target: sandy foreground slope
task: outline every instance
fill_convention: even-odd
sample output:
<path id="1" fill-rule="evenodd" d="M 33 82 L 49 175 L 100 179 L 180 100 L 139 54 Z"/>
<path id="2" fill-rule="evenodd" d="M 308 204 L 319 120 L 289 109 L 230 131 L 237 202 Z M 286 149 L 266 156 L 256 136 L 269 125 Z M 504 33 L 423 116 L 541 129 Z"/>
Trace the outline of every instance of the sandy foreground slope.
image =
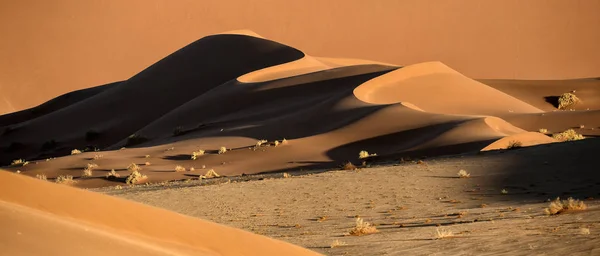
<path id="1" fill-rule="evenodd" d="M 319 255 L 308 250 L 282 242 L 176 213 L 94 193 L 41 181 L 20 175 L 0 171 L 0 223 L 2 227 L 0 231 L 0 249 L 3 255 L 228 255 Z"/>
<path id="2" fill-rule="evenodd" d="M 199 179 L 211 169 L 222 175 L 231 176 L 305 169 L 331 169 L 349 161 L 361 165 L 358 153 L 364 150 L 376 155 L 372 160 L 397 160 L 408 157 L 418 158 L 505 148 L 515 141 L 524 146 L 558 142 L 550 135 L 573 128 L 576 132 L 590 138 L 600 135 L 600 79 L 567 80 L 563 82 L 492 80 L 476 81 L 437 61 L 419 63 L 402 67 L 373 61 L 314 57 L 292 47 L 264 38 L 251 31 L 242 30 L 206 36 L 174 52 L 127 80 L 72 92 L 33 108 L 0 116 L 0 164 L 7 165 L 18 158 L 30 162 L 26 165 L 5 166 L 7 170 L 34 177 L 42 174 L 54 181 L 60 176 L 73 176 L 78 187 L 97 187 L 123 185 L 132 163 L 139 165 L 146 178 L 139 184 L 173 180 Z M 557 105 L 548 99 L 573 90 L 582 101 L 567 110 L 557 110 Z M 117 179 L 107 179 L 107 174 L 114 169 L 121 177 Z M 94 171 L 84 176 L 84 169 L 90 164 Z M 201 150 L 205 153 L 192 160 L 192 154 Z M 73 149 L 85 151 L 81 154 L 70 155 Z M 217 153 L 221 147 L 228 149 L 224 154 Z M 541 128 L 548 129 L 547 134 L 539 133 Z M 268 142 L 257 145 L 262 139 Z"/>
<path id="3" fill-rule="evenodd" d="M 263 175 L 263 180 L 223 183 L 216 185 L 201 185 L 197 182 L 176 182 L 147 187 L 141 186 L 119 190 L 104 188 L 97 191 L 160 207 L 258 233 L 289 242 L 329 255 L 596 255 L 600 254 L 600 206 L 597 199 L 600 195 L 600 174 L 597 170 L 597 152 L 600 147 L 600 139 L 588 139 L 582 141 L 542 145 L 514 150 L 427 159 L 422 163 L 410 161 L 366 168 L 355 171 L 337 171 L 314 174 L 291 173 L 291 177 L 282 179 L 280 175 Z M 588 207 L 585 211 L 575 211 L 549 216 L 544 213 L 548 201 L 557 197 L 582 199 Z M 379 233 L 361 236 L 350 236 L 346 234 L 354 227 L 357 216 L 375 225 Z M 457 172 L 462 169 L 471 174 L 470 178 L 459 178 Z M 448 237 L 440 239 L 436 235 L 437 231 L 450 233 Z M 341 241 L 336 246 L 331 247 L 335 240 Z"/>
<path id="4" fill-rule="evenodd" d="M 259 1 L 231 0 L 210 1 L 120 0 L 56 0 L 51 2 L 40 0 L 22 0 L 18 1 L 0 1 L 0 33 L 4 39 L 0 41 L 0 114 L 32 107 L 67 92 L 127 79 L 168 54 L 202 36 L 232 30 L 251 29 L 268 38 L 301 48 L 311 55 L 320 56 L 367 59 L 399 65 L 405 65 L 436 60 L 441 61 L 470 77 L 480 78 L 533 79 L 566 79 L 598 76 L 600 69 L 600 53 L 595 49 L 600 43 L 600 18 L 597 14 L 600 2 L 592 0 L 533 0 L 529 1 L 511 0 L 498 1 L 458 0 L 442 4 L 431 0 L 378 1 L 346 0 L 342 6 L 337 2 L 314 0 L 263 0 Z"/>

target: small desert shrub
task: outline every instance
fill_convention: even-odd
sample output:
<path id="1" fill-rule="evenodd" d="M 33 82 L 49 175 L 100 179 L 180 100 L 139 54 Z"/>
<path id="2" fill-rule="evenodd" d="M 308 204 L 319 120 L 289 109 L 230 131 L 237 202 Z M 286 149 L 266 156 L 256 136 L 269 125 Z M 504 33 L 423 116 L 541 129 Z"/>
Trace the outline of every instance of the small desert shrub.
<path id="1" fill-rule="evenodd" d="M 565 109 L 582 101 L 574 94 L 572 93 L 563 93 L 558 99 L 558 109 Z"/>
<path id="2" fill-rule="evenodd" d="M 212 178 L 219 177 L 221 176 L 212 169 L 211 169 L 209 170 L 208 170 L 204 176 L 206 178 Z"/>
<path id="3" fill-rule="evenodd" d="M 152 156 L 148 155 L 145 155 L 145 158 L 150 158 Z"/>
<path id="4" fill-rule="evenodd" d="M 351 162 L 346 162 L 342 167 L 343 170 L 355 170 L 358 168 Z"/>
<path id="5" fill-rule="evenodd" d="M 259 140 L 258 142 L 257 140 L 256 147 L 260 147 L 264 144 L 268 142 L 267 140 Z"/>
<path id="6" fill-rule="evenodd" d="M 218 150 L 218 154 L 223 154 L 227 152 L 227 148 L 225 147 L 220 147 L 219 152 Z"/>
<path id="7" fill-rule="evenodd" d="M 584 139 L 584 137 L 580 134 L 579 134 L 572 129 L 569 129 L 560 133 L 553 134 L 552 137 L 557 140 L 562 142 L 567 141 L 572 141 Z"/>
<path id="8" fill-rule="evenodd" d="M 515 149 L 520 148 L 522 147 L 522 143 L 520 141 L 512 140 L 513 141 L 509 141 L 508 144 L 507 149 Z"/>
<path id="9" fill-rule="evenodd" d="M 137 134 L 133 134 L 128 137 L 125 147 L 126 146 L 130 146 L 140 144 L 145 142 L 149 140 L 145 137 Z"/>
<path id="10" fill-rule="evenodd" d="M 71 155 L 75 155 L 83 153 L 82 152 L 82 151 L 77 149 L 73 149 L 71 152 Z"/>
<path id="11" fill-rule="evenodd" d="M 147 178 L 147 176 L 142 174 L 138 171 L 134 171 L 129 175 L 127 176 L 126 180 L 126 184 L 128 184 L 132 185 L 138 183 L 138 182 Z"/>
<path id="12" fill-rule="evenodd" d="M 469 173 L 464 170 L 458 170 L 460 171 L 456 174 L 461 178 L 468 178 L 470 177 L 470 173 Z"/>
<path id="13" fill-rule="evenodd" d="M 275 147 L 279 146 L 280 142 L 277 140 L 274 141 L 274 145 Z"/>
<path id="14" fill-rule="evenodd" d="M 95 154 L 97 155 L 94 155 L 93 159 L 96 160 L 97 160 L 103 157 L 103 155 L 99 154 Z"/>
<path id="15" fill-rule="evenodd" d="M 145 166 L 149 166 L 152 164 L 149 162 L 145 162 L 144 166 L 145 164 Z"/>
<path id="16" fill-rule="evenodd" d="M 344 242 L 339 240 L 335 240 L 330 244 L 330 248 L 333 248 L 348 245 Z"/>
<path id="17" fill-rule="evenodd" d="M 138 165 L 134 163 L 131 163 L 127 168 L 128 170 L 133 171 L 139 171 L 143 169 Z"/>
<path id="18" fill-rule="evenodd" d="M 111 171 L 106 174 L 106 178 L 110 179 L 119 178 L 120 176 L 120 174 L 116 173 L 114 169 L 111 170 Z"/>
<path id="19" fill-rule="evenodd" d="M 539 129 L 539 133 L 546 134 L 548 133 L 548 130 L 544 128 L 540 128 L 542 129 Z"/>
<path id="20" fill-rule="evenodd" d="M 12 161 L 11 166 L 27 166 L 25 165 L 29 164 L 29 162 L 22 159 L 17 159 Z"/>
<path id="21" fill-rule="evenodd" d="M 369 154 L 369 152 L 367 151 L 363 151 L 365 150 L 359 152 L 359 159 L 362 159 L 378 155 L 376 154 Z"/>
<path id="22" fill-rule="evenodd" d="M 47 180 L 47 176 L 44 174 L 37 174 L 36 177 L 38 179 L 46 181 Z"/>
<path id="23" fill-rule="evenodd" d="M 566 211 L 573 210 L 585 210 L 587 207 L 584 202 L 569 197 L 567 200 L 560 200 L 560 198 L 556 198 L 555 200 L 550 203 L 549 207 L 545 209 L 545 213 L 549 215 L 552 215 L 559 214 Z"/>
<path id="24" fill-rule="evenodd" d="M 95 140 L 100 136 L 100 133 L 94 130 L 90 130 L 86 132 L 85 137 L 86 141 L 90 141 Z"/>
<path id="25" fill-rule="evenodd" d="M 175 167 L 175 171 L 178 172 L 185 172 L 186 170 L 186 168 L 180 165 L 178 165 Z"/>
<path id="26" fill-rule="evenodd" d="M 82 177 L 90 177 L 94 174 L 93 173 L 92 169 L 86 168 L 85 168 L 82 173 Z"/>
<path id="27" fill-rule="evenodd" d="M 364 235 L 377 233 L 378 231 L 375 226 L 373 226 L 369 223 L 364 221 L 364 220 L 360 217 L 356 219 L 356 225 L 354 228 L 350 230 L 349 234 L 355 236 L 359 236 Z"/>
<path id="28" fill-rule="evenodd" d="M 55 180 L 56 183 L 63 184 L 71 184 L 77 182 L 73 180 L 73 176 L 69 175 L 59 175 Z"/>
<path id="29" fill-rule="evenodd" d="M 284 138 L 281 142 L 282 145 L 288 144 L 288 141 Z"/>
<path id="30" fill-rule="evenodd" d="M 196 160 L 199 156 L 201 156 L 205 154 L 205 151 L 203 150 L 200 150 L 192 152 L 191 158 L 192 160 Z"/>
<path id="31" fill-rule="evenodd" d="M 508 194 L 508 190 L 504 189 L 502 189 L 501 192 L 501 194 L 505 195 Z"/>
<path id="32" fill-rule="evenodd" d="M 447 230 L 436 228 L 435 238 L 437 239 L 441 239 L 454 236 L 453 235 L 453 232 L 449 230 Z"/>
<path id="33" fill-rule="evenodd" d="M 283 178 L 289 178 L 292 176 L 288 173 L 283 173 Z"/>

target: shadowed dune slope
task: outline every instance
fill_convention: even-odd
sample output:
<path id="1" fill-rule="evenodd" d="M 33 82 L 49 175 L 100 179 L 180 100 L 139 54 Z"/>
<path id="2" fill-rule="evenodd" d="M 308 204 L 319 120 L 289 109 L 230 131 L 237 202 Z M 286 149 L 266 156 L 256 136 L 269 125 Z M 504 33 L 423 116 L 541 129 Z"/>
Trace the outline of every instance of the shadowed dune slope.
<path id="1" fill-rule="evenodd" d="M 2 227 L 0 234 L 0 250 L 11 255 L 62 255 L 69 253 L 91 255 L 122 254 L 133 255 L 320 255 L 306 249 L 269 238 L 210 222 L 125 200 L 42 181 L 19 175 L 0 171 L 0 212 Z"/>

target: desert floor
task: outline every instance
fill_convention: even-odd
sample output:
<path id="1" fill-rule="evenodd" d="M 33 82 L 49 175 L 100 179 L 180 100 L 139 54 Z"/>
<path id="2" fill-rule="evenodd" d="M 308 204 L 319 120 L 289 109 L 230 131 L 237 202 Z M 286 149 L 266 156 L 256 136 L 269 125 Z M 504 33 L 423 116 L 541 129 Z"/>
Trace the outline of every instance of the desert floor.
<path id="1" fill-rule="evenodd" d="M 291 177 L 281 178 L 281 174 L 258 175 L 251 180 L 242 181 L 243 177 L 221 179 L 205 185 L 198 181 L 176 182 L 119 189 L 105 188 L 96 191 L 198 217 L 289 242 L 328 255 L 596 255 L 600 253 L 600 204 L 592 198 L 600 197 L 600 176 L 596 162 L 600 139 L 589 139 L 583 141 L 549 144 L 513 150 L 488 152 L 427 159 L 422 162 L 408 161 L 404 163 L 387 164 L 352 170 L 333 171 L 321 173 L 290 173 Z M 571 196 L 585 201 L 589 209 L 548 216 L 544 212 L 549 200 L 559 196 L 563 199 Z M 357 216 L 375 225 L 379 233 L 361 236 L 350 236 L 346 234 L 354 225 Z M 452 232 L 450 237 L 437 239 L 437 230 Z M 468 178 L 458 178 L 457 173 L 462 168 L 472 175 Z M 346 245 L 329 248 L 336 239 Z"/>

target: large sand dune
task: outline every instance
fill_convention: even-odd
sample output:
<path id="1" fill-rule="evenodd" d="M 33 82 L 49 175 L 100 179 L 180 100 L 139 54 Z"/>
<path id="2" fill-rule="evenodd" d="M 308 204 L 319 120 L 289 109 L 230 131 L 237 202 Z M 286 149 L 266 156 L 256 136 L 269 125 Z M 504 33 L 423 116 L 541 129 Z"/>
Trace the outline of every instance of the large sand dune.
<path id="1" fill-rule="evenodd" d="M 53 1 L 22 0 L 18 1 L 0 1 L 0 34 L 4 36 L 0 43 L 0 113 L 7 113 L 31 107 L 70 91 L 126 79 L 172 52 L 204 35 L 249 28 L 268 38 L 298 47 L 306 51 L 309 55 L 365 59 L 402 65 L 431 61 L 441 61 L 469 77 L 509 79 L 566 79 L 598 76 L 600 69 L 600 53 L 596 48 L 600 44 L 599 17 L 600 2 L 592 0 L 540 0 L 524 1 L 514 0 L 498 1 L 458 0 L 441 4 L 431 0 L 415 0 L 366 2 L 362 0 L 345 0 L 342 6 L 337 1 L 303 0 L 282 1 L 276 0 L 246 1 L 240 0 L 205 1 L 122 0 L 57 0 Z"/>
<path id="2" fill-rule="evenodd" d="M 514 81 L 492 80 L 491 86 L 468 77 L 440 62 L 425 62 L 402 67 L 374 61 L 312 57 L 299 50 L 262 37 L 251 31 L 234 31 L 204 37 L 176 51 L 127 80 L 73 92 L 59 97 L 34 108 L 0 116 L 3 131 L 0 136 L 1 164 L 8 165 L 14 159 L 36 160 L 29 165 L 6 167 L 30 176 L 43 174 L 52 179 L 62 175 L 72 175 L 80 187 L 97 187 L 120 184 L 122 180 L 107 180 L 104 175 L 113 168 L 124 176 L 130 174 L 126 167 L 131 163 L 141 164 L 149 182 L 196 178 L 212 168 L 222 175 L 232 176 L 286 170 L 334 168 L 348 160 L 361 165 L 358 153 L 363 150 L 377 155 L 367 160 L 394 160 L 407 157 L 423 157 L 507 148 L 510 143 L 517 141 L 523 146 L 558 142 L 552 138 L 536 131 L 544 127 L 552 134 L 572 128 L 586 136 L 597 136 L 600 126 L 597 79 L 568 80 L 563 87 L 547 81 L 523 81 L 519 90 L 510 86 Z M 547 99 L 574 90 L 583 102 L 574 106 L 574 111 L 559 110 Z M 91 177 L 82 177 L 82 171 L 89 162 L 98 165 Z M 69 155 L 72 149 L 85 149 L 92 152 L 52 159 L 52 157 Z M 192 161 L 191 153 L 204 149 L 207 153 Z M 185 166 L 188 172 L 175 172 L 175 165 Z M 229 150 L 224 154 L 216 154 L 221 146 Z M 256 146 L 258 140 L 268 140 L 267 144 Z M 284 139 L 289 143 L 276 145 Z"/>

